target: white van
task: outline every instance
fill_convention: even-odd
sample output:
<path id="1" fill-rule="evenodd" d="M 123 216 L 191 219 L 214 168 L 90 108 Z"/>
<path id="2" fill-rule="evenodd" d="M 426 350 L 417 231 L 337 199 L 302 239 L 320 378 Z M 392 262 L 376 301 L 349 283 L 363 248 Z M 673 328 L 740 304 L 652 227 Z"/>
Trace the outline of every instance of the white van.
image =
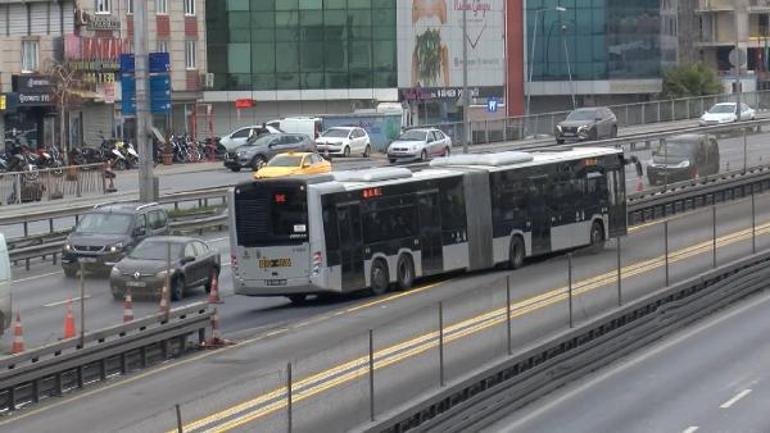
<path id="1" fill-rule="evenodd" d="M 8 250 L 4 236 L 0 232 L 0 336 L 10 326 L 12 318 L 11 303 L 11 270 Z"/>
<path id="2" fill-rule="evenodd" d="M 280 120 L 280 128 L 283 132 L 305 134 L 313 140 L 317 139 L 323 129 L 322 128 L 322 119 L 315 117 L 289 117 Z"/>

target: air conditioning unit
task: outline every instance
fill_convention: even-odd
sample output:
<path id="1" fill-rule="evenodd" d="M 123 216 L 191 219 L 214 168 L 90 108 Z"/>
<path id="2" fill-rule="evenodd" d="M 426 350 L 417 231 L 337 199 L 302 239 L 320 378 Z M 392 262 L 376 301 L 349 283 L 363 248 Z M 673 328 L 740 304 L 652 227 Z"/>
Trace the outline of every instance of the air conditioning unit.
<path id="1" fill-rule="evenodd" d="M 214 73 L 208 72 L 210 73 L 207 73 L 201 74 L 201 82 L 204 88 L 206 89 L 210 89 L 214 87 Z"/>

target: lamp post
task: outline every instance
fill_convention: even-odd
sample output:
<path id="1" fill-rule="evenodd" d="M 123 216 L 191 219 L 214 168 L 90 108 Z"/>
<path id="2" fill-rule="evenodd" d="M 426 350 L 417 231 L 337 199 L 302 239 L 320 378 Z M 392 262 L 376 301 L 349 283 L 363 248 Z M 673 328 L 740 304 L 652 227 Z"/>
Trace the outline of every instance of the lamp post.
<path id="1" fill-rule="evenodd" d="M 530 53 L 528 60 L 528 65 L 529 69 L 527 81 L 528 85 L 526 107 L 526 114 L 530 115 L 531 97 L 532 90 L 531 88 L 534 69 L 534 61 L 538 30 L 538 26 L 541 12 L 552 10 L 558 12 L 566 12 L 567 8 L 560 6 L 553 8 L 540 8 L 535 11 L 534 27 L 532 43 Z"/>
<path id="2" fill-rule="evenodd" d="M 576 109 L 576 100 L 574 84 L 572 75 L 571 66 L 566 35 L 566 25 L 562 25 L 561 27 L 563 43 L 567 67 L 571 95 L 572 109 Z"/>

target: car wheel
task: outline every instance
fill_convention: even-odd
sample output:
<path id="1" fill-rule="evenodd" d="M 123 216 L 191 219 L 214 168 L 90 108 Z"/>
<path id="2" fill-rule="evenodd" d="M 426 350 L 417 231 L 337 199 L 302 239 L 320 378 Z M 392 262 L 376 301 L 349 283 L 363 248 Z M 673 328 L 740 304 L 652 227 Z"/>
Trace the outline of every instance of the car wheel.
<path id="1" fill-rule="evenodd" d="M 409 290 L 413 285 L 415 277 L 414 265 L 411 257 L 407 254 L 402 254 L 399 258 L 397 265 L 397 286 L 400 291 Z"/>
<path id="2" fill-rule="evenodd" d="M 524 262 L 525 250 L 524 242 L 520 236 L 513 236 L 509 249 L 509 268 L 514 270 L 522 267 Z"/>
<path id="3" fill-rule="evenodd" d="M 427 150 L 423 149 L 420 155 L 421 162 L 422 161 L 427 161 L 428 159 Z"/>
<path id="4" fill-rule="evenodd" d="M 611 138 L 616 138 L 618 135 L 618 128 L 616 125 L 612 127 L 611 134 Z"/>
<path id="5" fill-rule="evenodd" d="M 446 147 L 444 150 L 443 156 L 445 157 L 449 157 L 451 153 L 451 151 L 449 147 Z"/>
<path id="6" fill-rule="evenodd" d="M 298 306 L 305 305 L 307 301 L 307 295 L 305 294 L 296 294 L 292 295 L 287 296 L 290 301 L 293 305 Z"/>
<path id="7" fill-rule="evenodd" d="M 592 225 L 590 236 L 590 252 L 595 254 L 600 252 L 604 249 L 605 243 L 605 239 L 603 226 L 600 222 L 596 221 Z"/>
<path id="8" fill-rule="evenodd" d="M 212 288 L 212 283 L 214 279 L 218 280 L 219 276 L 219 272 L 217 268 L 213 268 L 210 273 L 210 275 L 205 284 L 204 283 L 204 288 L 206 293 L 210 293 Z"/>
<path id="9" fill-rule="evenodd" d="M 378 296 L 385 294 L 388 290 L 389 286 L 389 277 L 386 263 L 381 259 L 375 260 L 370 271 L 370 277 L 371 285 L 370 290 L 373 295 Z"/>
<path id="10" fill-rule="evenodd" d="M 173 278 L 171 282 L 170 295 L 172 301 L 179 301 L 183 299 L 184 295 L 184 290 L 185 286 L 183 278 L 178 276 L 178 277 Z"/>
<path id="11" fill-rule="evenodd" d="M 350 147 L 346 145 L 343 151 L 343 155 L 346 159 L 347 158 L 350 156 Z"/>
<path id="12" fill-rule="evenodd" d="M 239 167 L 231 167 L 231 171 L 234 172 L 240 172 L 241 170 L 241 168 Z"/>
<path id="13" fill-rule="evenodd" d="M 395 164 L 396 163 L 396 159 L 389 159 L 389 163 L 391 164 Z"/>
<path id="14" fill-rule="evenodd" d="M 589 139 L 592 140 L 597 140 L 598 136 L 598 133 L 596 127 L 595 127 L 591 129 L 589 133 Z"/>
<path id="15" fill-rule="evenodd" d="M 362 155 L 363 158 L 367 158 L 369 157 L 371 152 L 371 148 L 370 144 L 367 143 L 365 147 L 364 151 Z"/>
<path id="16" fill-rule="evenodd" d="M 258 155 L 256 156 L 255 156 L 251 163 L 251 166 L 254 171 L 261 169 L 267 162 L 266 158 L 262 155 Z"/>

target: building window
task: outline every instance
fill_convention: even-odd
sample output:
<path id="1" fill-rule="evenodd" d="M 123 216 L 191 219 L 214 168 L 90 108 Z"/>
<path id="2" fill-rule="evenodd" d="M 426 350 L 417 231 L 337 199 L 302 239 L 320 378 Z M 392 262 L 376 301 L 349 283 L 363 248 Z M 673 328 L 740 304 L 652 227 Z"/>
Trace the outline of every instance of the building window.
<path id="1" fill-rule="evenodd" d="M 111 12 L 111 0 L 95 0 L 95 13 L 100 14 L 110 14 Z"/>
<path id="2" fill-rule="evenodd" d="M 38 65 L 39 43 L 37 40 L 22 40 L 22 57 L 21 61 L 22 65 L 22 72 L 33 72 L 38 69 Z"/>
<path id="3" fill-rule="evenodd" d="M 157 52 L 169 53 L 168 43 L 168 40 L 161 39 L 157 39 Z"/>
<path id="4" fill-rule="evenodd" d="M 186 69 L 197 69 L 196 57 L 197 49 L 197 45 L 196 41 L 192 40 L 186 40 L 185 43 L 185 63 Z"/>
<path id="5" fill-rule="evenodd" d="M 184 12 L 186 16 L 192 16 L 196 15 L 195 2 L 197 0 L 184 0 Z"/>
<path id="6" fill-rule="evenodd" d="M 126 0 L 126 6 L 127 14 L 133 14 L 134 12 L 134 0 Z"/>
<path id="7" fill-rule="evenodd" d="M 156 14 L 161 15 L 167 15 L 168 13 L 168 0 L 156 0 Z"/>

